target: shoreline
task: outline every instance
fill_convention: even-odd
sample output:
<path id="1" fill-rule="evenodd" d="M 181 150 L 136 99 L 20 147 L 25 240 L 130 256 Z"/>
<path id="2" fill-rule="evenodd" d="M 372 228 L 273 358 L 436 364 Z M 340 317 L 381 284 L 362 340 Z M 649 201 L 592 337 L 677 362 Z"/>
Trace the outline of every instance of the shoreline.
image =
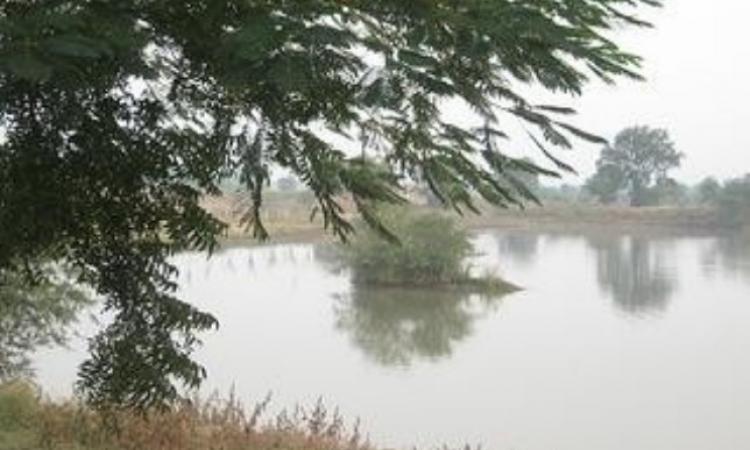
<path id="1" fill-rule="evenodd" d="M 522 210 L 484 209 L 480 215 L 467 213 L 463 216 L 446 209 L 446 214 L 453 214 L 464 227 L 473 232 L 494 230 L 545 233 L 583 233 L 600 232 L 630 234 L 679 234 L 695 236 L 714 236 L 738 232 L 720 225 L 715 213 L 709 208 L 646 207 L 641 208 L 551 204 Z M 338 242 L 337 238 L 325 229 L 321 220 L 310 221 L 306 210 L 297 207 L 294 212 L 279 213 L 270 206 L 266 225 L 270 235 L 268 240 L 260 241 L 253 237 L 251 231 L 242 226 L 234 215 L 226 214 L 226 209 L 217 210 L 215 199 L 212 207 L 206 207 L 207 211 L 228 225 L 225 235 L 220 238 L 221 246 L 233 247 L 242 245 L 257 246 L 297 243 L 315 243 Z M 416 204 L 413 208 L 425 208 Z M 353 221 L 356 214 L 350 214 Z"/>

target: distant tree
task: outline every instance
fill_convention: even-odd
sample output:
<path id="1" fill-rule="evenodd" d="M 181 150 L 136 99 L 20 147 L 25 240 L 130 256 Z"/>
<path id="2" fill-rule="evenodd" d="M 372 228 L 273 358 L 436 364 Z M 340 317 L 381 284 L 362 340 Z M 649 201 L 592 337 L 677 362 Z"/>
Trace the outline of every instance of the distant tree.
<path id="1" fill-rule="evenodd" d="M 571 203 L 575 203 L 582 200 L 582 187 L 565 183 L 558 186 L 544 185 L 540 185 L 538 189 L 540 198 L 545 202 Z"/>
<path id="2" fill-rule="evenodd" d="M 738 228 L 750 225 L 750 174 L 740 178 L 729 180 L 725 183 L 718 200 L 718 212 L 720 221 L 723 225 L 734 228 Z"/>
<path id="3" fill-rule="evenodd" d="M 327 229 L 345 239 L 353 230 L 339 199 L 352 199 L 368 224 L 378 226 L 377 204 L 403 202 L 402 187 L 409 179 L 426 183 L 443 204 L 460 210 L 475 210 L 475 193 L 497 206 L 521 205 L 530 198 L 527 188 L 508 175 L 514 170 L 552 175 L 569 169 L 552 148 L 571 148 L 573 138 L 601 141 L 564 121 L 571 108 L 540 104 L 523 94 L 525 84 L 564 94 L 579 94 L 594 76 L 609 82 L 621 77 L 638 78 L 639 58 L 623 50 L 607 36 L 623 25 L 648 25 L 634 16 L 637 6 L 660 4 L 655 0 L 457 0 L 200 0 L 182 1 L 2 0 L 0 10 L 0 272 L 26 273 L 33 260 L 66 260 L 76 268 L 81 283 L 94 287 L 114 319 L 90 344 L 91 358 L 81 366 L 79 388 L 90 403 L 145 407 L 177 399 L 181 386 L 197 387 L 206 371 L 190 357 L 199 343 L 196 332 L 216 327 L 214 317 L 177 298 L 172 254 L 188 249 L 212 251 L 226 227 L 200 207 L 201 196 L 219 193 L 222 180 L 237 174 L 251 198 L 247 216 L 257 238 L 269 236 L 261 220 L 264 192 L 274 167 L 288 169 L 312 191 Z M 539 149 L 556 168 L 553 172 L 503 153 L 501 147 L 503 117 L 519 119 L 534 136 Z M 475 111 L 472 124 L 452 124 L 441 106 L 449 99 Z M 365 158 L 346 151 L 360 134 Z M 370 154 L 379 153 L 387 167 L 372 167 Z"/>
<path id="4" fill-rule="evenodd" d="M 562 198 L 567 199 L 571 201 L 577 200 L 580 193 L 580 186 L 569 184 L 564 182 L 558 189 Z"/>
<path id="5" fill-rule="evenodd" d="M 597 172 L 590 184 L 590 188 L 599 198 L 610 199 L 617 192 L 624 191 L 628 196 L 631 206 L 643 206 L 648 204 L 650 189 L 661 183 L 665 184 L 670 170 L 679 167 L 683 155 L 677 151 L 666 130 L 652 128 L 645 126 L 636 126 L 624 130 L 619 133 L 612 144 L 605 147 L 597 163 Z"/>
<path id="6" fill-rule="evenodd" d="M 279 191 L 284 192 L 291 192 L 297 189 L 298 185 L 297 181 L 292 177 L 286 176 L 279 179 L 276 184 Z"/>
<path id="7" fill-rule="evenodd" d="M 716 204 L 721 194 L 722 188 L 721 184 L 713 177 L 707 177 L 697 186 L 697 194 L 699 203 L 710 205 Z"/>
<path id="8" fill-rule="evenodd" d="M 682 206 L 687 205 L 690 201 L 689 187 L 672 178 L 666 177 L 660 178 L 656 181 L 655 185 L 647 190 L 645 205 L 665 205 Z"/>
<path id="9" fill-rule="evenodd" d="M 620 194 L 623 189 L 624 183 L 624 174 L 620 168 L 612 165 L 602 165 L 600 160 L 597 164 L 597 170 L 595 174 L 589 178 L 584 186 L 584 190 L 592 195 L 598 201 L 605 204 L 610 204 L 615 202 L 620 198 Z"/>

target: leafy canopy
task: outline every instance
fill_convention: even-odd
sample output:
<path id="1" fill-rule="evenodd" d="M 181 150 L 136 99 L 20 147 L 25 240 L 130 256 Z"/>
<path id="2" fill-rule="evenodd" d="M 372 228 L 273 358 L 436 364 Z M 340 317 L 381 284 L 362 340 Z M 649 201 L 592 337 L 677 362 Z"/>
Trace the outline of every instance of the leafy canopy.
<path id="1" fill-rule="evenodd" d="M 91 402 L 146 406 L 176 398 L 179 384 L 198 385 L 205 371 L 189 357 L 198 343 L 195 332 L 217 326 L 214 318 L 177 299 L 169 255 L 187 248 L 212 250 L 224 226 L 197 206 L 201 195 L 217 193 L 220 180 L 238 173 L 253 199 L 247 218 L 258 237 L 267 237 L 259 212 L 271 169 L 278 166 L 295 174 L 314 194 L 327 228 L 344 239 L 352 230 L 336 198 L 349 193 L 370 225 L 379 226 L 372 208 L 378 202 L 401 202 L 400 185 L 410 179 L 426 183 L 441 201 L 459 210 L 474 209 L 474 193 L 499 206 L 519 205 L 535 197 L 512 173 L 519 171 L 551 175 L 570 168 L 549 147 L 571 148 L 571 137 L 599 140 L 559 119 L 574 112 L 569 108 L 533 104 L 513 88 L 527 83 L 565 94 L 579 94 L 592 76 L 611 82 L 619 77 L 637 78 L 638 59 L 607 38 L 607 31 L 622 24 L 647 25 L 635 16 L 637 6 L 659 4 L 657 0 L 366 0 L 119 0 L 4 0 L 0 10 L 0 278 L 41 261 L 68 260 L 80 275 L 80 282 L 93 286 L 115 318 L 110 326 L 91 343 L 92 358 L 81 368 L 81 387 Z M 504 122 L 510 118 L 520 118 L 554 171 L 503 154 Z M 469 106 L 475 113 L 475 128 L 450 123 L 442 112 L 448 101 Z M 355 158 L 346 149 L 354 142 L 364 150 Z"/>

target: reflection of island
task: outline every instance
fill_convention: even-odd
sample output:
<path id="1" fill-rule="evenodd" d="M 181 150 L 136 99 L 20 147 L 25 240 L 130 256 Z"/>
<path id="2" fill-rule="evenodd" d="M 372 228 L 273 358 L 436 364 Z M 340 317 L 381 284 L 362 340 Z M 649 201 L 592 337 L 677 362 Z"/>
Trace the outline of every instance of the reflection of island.
<path id="1" fill-rule="evenodd" d="M 535 233 L 505 233 L 496 235 L 497 244 L 500 255 L 509 255 L 515 264 L 529 265 L 535 260 L 539 247 L 540 235 Z"/>
<path id="2" fill-rule="evenodd" d="M 437 290 L 355 287 L 351 293 L 340 297 L 336 307 L 336 328 L 349 334 L 354 345 L 379 364 L 405 366 L 417 359 L 437 360 L 451 356 L 456 344 L 472 335 L 474 322 L 495 310 L 499 298 L 488 299 L 482 296 L 449 290 Z"/>
<path id="3" fill-rule="evenodd" d="M 316 263 L 332 274 L 339 274 L 347 269 L 345 259 L 343 256 L 341 248 L 337 244 L 325 243 L 315 244 L 313 248 L 313 257 Z"/>
<path id="4" fill-rule="evenodd" d="M 667 274 L 662 262 L 663 258 L 661 254 L 653 249 L 651 243 L 647 238 L 640 237 L 618 238 L 607 237 L 603 238 L 589 238 L 589 243 L 596 253 L 598 282 L 602 290 L 608 293 L 619 308 L 628 313 L 638 315 L 664 311 L 675 288 L 673 279 Z"/>

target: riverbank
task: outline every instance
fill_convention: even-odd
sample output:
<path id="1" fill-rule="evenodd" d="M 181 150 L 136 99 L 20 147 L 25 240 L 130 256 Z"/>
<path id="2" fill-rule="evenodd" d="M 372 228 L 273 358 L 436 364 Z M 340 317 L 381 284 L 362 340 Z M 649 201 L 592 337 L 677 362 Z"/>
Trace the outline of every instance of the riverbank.
<path id="1" fill-rule="evenodd" d="M 713 209 L 700 207 L 653 207 L 633 208 L 621 206 L 603 206 L 584 204 L 549 203 L 542 206 L 533 206 L 523 210 L 483 207 L 481 214 L 466 213 L 459 221 L 470 230 L 492 229 L 523 230 L 542 232 L 586 232 L 595 231 L 622 232 L 642 232 L 702 234 L 724 232 Z M 276 243 L 291 242 L 319 242 L 334 239 L 325 232 L 321 218 L 310 220 L 310 212 L 315 201 L 304 193 L 276 194 L 267 200 L 263 215 L 265 224 L 271 236 L 271 241 Z M 242 201 L 237 195 L 204 199 L 203 207 L 228 225 L 225 240 L 228 245 L 257 243 L 246 226 L 241 223 Z M 344 205 L 349 217 L 354 220 L 357 216 L 351 205 Z M 424 205 L 413 207 L 423 209 Z"/>
<path id="2" fill-rule="evenodd" d="M 580 204 L 559 204 L 551 203 L 540 207 L 536 206 L 523 210 L 487 210 L 480 215 L 469 215 L 463 220 L 470 228 L 495 228 L 516 230 L 525 229 L 536 231 L 586 231 L 603 228 L 624 231 L 636 229 L 656 231 L 660 230 L 704 233 L 721 229 L 719 221 L 714 211 L 709 208 L 697 207 L 649 207 L 635 208 L 619 206 L 604 206 Z"/>
<path id="3" fill-rule="evenodd" d="M 262 416 L 268 402 L 264 402 L 251 409 L 245 408 L 236 399 L 186 402 L 167 412 L 154 412 L 144 415 L 136 411 L 121 411 L 105 414 L 87 408 L 72 401 L 59 403 L 43 400 L 37 390 L 26 382 L 0 384 L 0 450 L 204 450 L 214 449 L 237 450 L 369 450 L 374 448 L 364 438 L 357 426 L 346 427 L 342 418 L 319 404 L 309 409 L 299 409 L 268 419 Z"/>

